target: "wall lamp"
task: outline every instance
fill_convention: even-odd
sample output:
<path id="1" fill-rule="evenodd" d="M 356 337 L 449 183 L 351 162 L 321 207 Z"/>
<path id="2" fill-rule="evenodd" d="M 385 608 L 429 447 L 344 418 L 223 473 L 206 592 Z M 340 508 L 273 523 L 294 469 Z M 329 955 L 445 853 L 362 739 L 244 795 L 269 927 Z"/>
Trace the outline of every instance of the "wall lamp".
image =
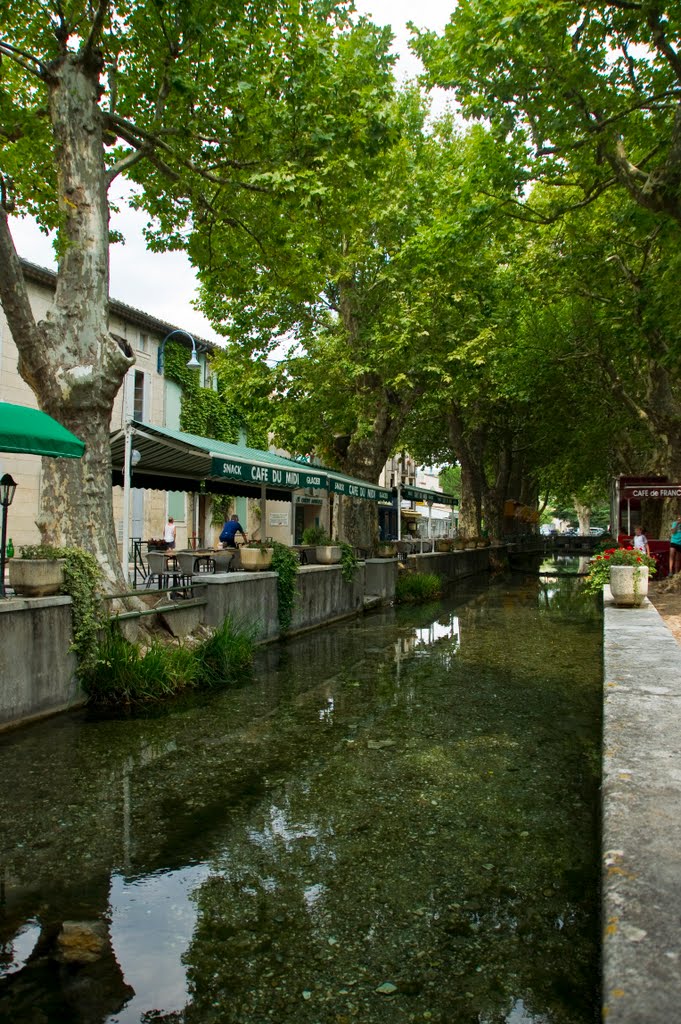
<path id="1" fill-rule="evenodd" d="M 13 500 L 17 485 L 10 474 L 4 474 L 0 480 L 0 504 L 2 507 L 2 525 L 0 555 L 0 597 L 6 597 L 4 580 L 5 574 L 6 550 L 7 530 L 7 510 Z"/>
<path id="2" fill-rule="evenodd" d="M 168 340 L 175 335 L 181 334 L 189 338 L 192 344 L 192 352 L 189 360 L 186 364 L 188 368 L 200 368 L 200 364 L 197 354 L 197 345 L 195 340 L 187 331 L 176 329 L 167 334 L 161 342 L 158 349 L 157 368 L 158 373 L 162 375 L 164 372 L 164 357 L 165 345 Z"/>

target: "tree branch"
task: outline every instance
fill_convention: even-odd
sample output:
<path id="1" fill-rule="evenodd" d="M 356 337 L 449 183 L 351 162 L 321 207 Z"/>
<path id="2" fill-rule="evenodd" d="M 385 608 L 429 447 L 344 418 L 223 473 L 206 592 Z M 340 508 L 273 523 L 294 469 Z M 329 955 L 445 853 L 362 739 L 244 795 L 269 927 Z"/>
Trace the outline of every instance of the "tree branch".
<path id="1" fill-rule="evenodd" d="M 0 55 L 6 56 L 30 74 L 44 80 L 46 76 L 46 69 L 44 64 L 37 58 L 28 52 L 20 49 L 5 41 L 0 40 Z"/>
<path id="2" fill-rule="evenodd" d="M 105 18 L 109 7 L 109 0 L 99 0 L 92 21 L 90 31 L 82 50 L 83 57 L 89 59 L 100 42 Z"/>
<path id="3" fill-rule="evenodd" d="M 20 362 L 23 361 L 25 351 L 29 350 L 35 352 L 40 350 L 40 334 L 30 304 L 21 265 L 10 230 L 7 210 L 2 206 L 0 210 L 0 297 L 9 327 L 20 354 Z"/>

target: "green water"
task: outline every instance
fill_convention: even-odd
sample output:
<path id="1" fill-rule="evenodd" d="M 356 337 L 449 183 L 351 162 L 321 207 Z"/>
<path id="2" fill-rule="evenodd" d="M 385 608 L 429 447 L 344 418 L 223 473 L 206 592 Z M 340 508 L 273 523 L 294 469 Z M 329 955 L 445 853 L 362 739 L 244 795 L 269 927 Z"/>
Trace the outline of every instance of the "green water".
<path id="1" fill-rule="evenodd" d="M 595 601 L 578 597 L 575 581 L 519 577 L 461 588 L 440 604 L 414 610 L 386 610 L 259 651 L 253 679 L 240 688 L 152 715 L 125 719 L 95 718 L 81 711 L 0 737 L 0 787 L 2 891 L 0 914 L 0 1017 L 16 1024 L 170 1022 L 188 1024 L 388 1024 L 429 1021 L 441 1024 L 584 1024 L 598 1019 L 598 795 L 602 626 Z M 65 921 L 93 923 L 102 936 L 92 964 L 64 963 L 59 934 Z"/>

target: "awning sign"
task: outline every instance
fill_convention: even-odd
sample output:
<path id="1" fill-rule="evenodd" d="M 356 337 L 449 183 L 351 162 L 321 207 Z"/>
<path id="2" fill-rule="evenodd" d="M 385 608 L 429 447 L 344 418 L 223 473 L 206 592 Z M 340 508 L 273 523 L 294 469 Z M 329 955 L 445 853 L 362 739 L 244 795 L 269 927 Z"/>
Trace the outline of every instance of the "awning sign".
<path id="1" fill-rule="evenodd" d="M 642 485 L 629 486 L 622 489 L 622 497 L 626 499 L 656 499 L 661 500 L 667 498 L 681 498 L 681 484 L 640 484 Z"/>
<path id="2" fill-rule="evenodd" d="M 327 485 L 327 479 L 325 474 L 307 469 L 298 470 L 281 467 L 244 462 L 237 459 L 229 459 L 213 457 L 211 461 L 211 477 L 233 480 L 254 485 L 263 484 L 291 490 L 309 488 L 325 489 Z"/>
<path id="3" fill-rule="evenodd" d="M 345 495 L 351 497 L 362 499 L 375 501 L 388 499 L 390 496 L 388 491 L 368 484 L 362 484 L 347 480 L 329 477 L 329 488 L 332 493 Z"/>
<path id="4" fill-rule="evenodd" d="M 407 500 L 427 503 L 430 498 L 434 503 L 455 506 L 459 504 L 458 499 L 451 495 L 439 492 L 408 486 L 401 487 L 401 496 Z"/>

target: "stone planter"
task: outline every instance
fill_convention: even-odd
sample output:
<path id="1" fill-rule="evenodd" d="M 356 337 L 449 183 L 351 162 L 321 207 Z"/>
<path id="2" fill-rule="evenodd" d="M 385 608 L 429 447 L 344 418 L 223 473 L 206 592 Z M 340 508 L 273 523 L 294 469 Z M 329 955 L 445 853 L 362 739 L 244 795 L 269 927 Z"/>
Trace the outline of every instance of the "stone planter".
<path id="1" fill-rule="evenodd" d="M 51 596 L 59 593 L 64 581 L 63 567 L 65 563 L 65 559 L 34 559 L 12 558 L 9 561 L 9 584 L 17 595 L 29 597 Z"/>
<path id="2" fill-rule="evenodd" d="M 458 551 L 465 549 L 465 541 L 462 539 L 456 539 L 451 542 L 451 550 Z"/>
<path id="3" fill-rule="evenodd" d="M 317 564 L 321 564 L 325 565 L 332 564 L 336 564 L 341 561 L 342 551 L 340 545 L 320 545 L 315 547 L 315 557 Z"/>
<path id="4" fill-rule="evenodd" d="M 610 566 L 610 587 L 614 603 L 619 607 L 640 607 L 648 592 L 648 581 L 649 575 L 647 566 Z"/>
<path id="5" fill-rule="evenodd" d="M 239 550 L 241 564 L 241 568 L 246 571 L 259 571 L 268 569 L 271 565 L 274 548 L 255 548 L 241 547 Z"/>
<path id="6" fill-rule="evenodd" d="M 441 553 L 448 553 L 451 549 L 451 541 L 447 539 L 439 539 L 435 541 L 435 551 Z"/>
<path id="7" fill-rule="evenodd" d="M 376 553 L 378 558 L 394 558 L 397 554 L 397 548 L 395 544 L 389 544 L 385 543 L 379 545 Z"/>

